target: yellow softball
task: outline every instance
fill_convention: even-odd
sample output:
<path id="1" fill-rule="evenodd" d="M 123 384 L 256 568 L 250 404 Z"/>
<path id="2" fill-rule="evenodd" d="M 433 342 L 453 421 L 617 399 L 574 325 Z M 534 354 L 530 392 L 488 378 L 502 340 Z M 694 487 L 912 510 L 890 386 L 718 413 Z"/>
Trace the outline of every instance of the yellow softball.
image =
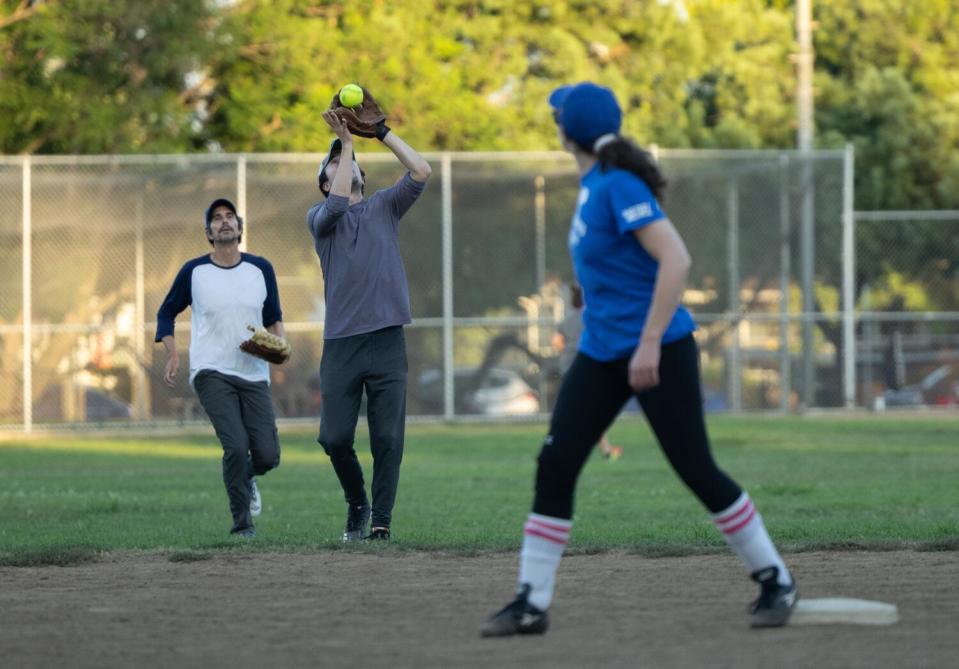
<path id="1" fill-rule="evenodd" d="M 361 87 L 355 84 L 347 84 L 340 89 L 339 96 L 340 103 L 344 106 L 349 108 L 353 108 L 362 104 L 364 96 Z"/>

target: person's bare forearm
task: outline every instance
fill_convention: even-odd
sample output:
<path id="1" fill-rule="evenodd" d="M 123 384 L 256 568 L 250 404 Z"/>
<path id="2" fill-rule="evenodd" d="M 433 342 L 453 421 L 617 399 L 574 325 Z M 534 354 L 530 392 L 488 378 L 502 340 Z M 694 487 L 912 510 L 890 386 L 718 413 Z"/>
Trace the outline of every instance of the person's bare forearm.
<path id="1" fill-rule="evenodd" d="M 353 147 L 351 139 L 345 141 L 341 139 L 341 147 L 340 157 L 334 178 L 331 185 L 330 194 L 345 197 L 350 197 L 352 188 L 353 168 Z"/>
<path id="2" fill-rule="evenodd" d="M 413 179 L 419 182 L 425 182 L 430 178 L 432 171 L 431 167 L 427 161 L 414 149 L 398 136 L 395 132 L 391 130 L 382 141 L 394 154 L 399 160 L 409 171 Z"/>
<path id="3" fill-rule="evenodd" d="M 277 321 L 265 329 L 271 333 L 285 339 L 285 329 L 284 325 L 282 321 Z"/>
<path id="4" fill-rule="evenodd" d="M 168 355 L 164 370 L 163 378 L 166 385 L 174 389 L 179 366 L 179 359 L 174 336 L 171 334 L 163 336 L 161 340 Z"/>
<path id="5" fill-rule="evenodd" d="M 167 353 L 169 357 L 178 356 L 176 348 L 175 339 L 173 335 L 166 335 L 161 340 Z"/>

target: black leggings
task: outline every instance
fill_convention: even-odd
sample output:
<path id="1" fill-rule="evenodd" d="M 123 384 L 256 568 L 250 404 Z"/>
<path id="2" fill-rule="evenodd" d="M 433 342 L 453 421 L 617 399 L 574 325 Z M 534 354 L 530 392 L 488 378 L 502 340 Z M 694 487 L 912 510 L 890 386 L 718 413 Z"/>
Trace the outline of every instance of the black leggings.
<path id="1" fill-rule="evenodd" d="M 591 450 L 614 420 L 633 392 L 628 383 L 628 358 L 602 363 L 579 352 L 564 378 L 552 416 L 549 433 L 539 454 L 533 512 L 566 520 L 572 518 L 574 490 L 580 472 Z M 698 349 L 693 336 L 661 346 L 660 385 L 636 395 L 650 425 L 671 465 L 683 481 L 711 512 L 716 513 L 732 505 L 742 492 L 738 485 L 718 468 L 712 457 L 703 415 L 699 370 Z"/>

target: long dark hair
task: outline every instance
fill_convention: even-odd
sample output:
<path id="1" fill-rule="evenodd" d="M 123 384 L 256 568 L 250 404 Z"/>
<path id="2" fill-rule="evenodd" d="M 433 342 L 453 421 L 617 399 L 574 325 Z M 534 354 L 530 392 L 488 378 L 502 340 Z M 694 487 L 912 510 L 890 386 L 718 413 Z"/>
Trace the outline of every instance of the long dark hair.
<path id="1" fill-rule="evenodd" d="M 664 194 L 667 182 L 651 153 L 642 148 L 631 139 L 617 134 L 615 139 L 603 145 L 595 154 L 603 171 L 613 168 L 623 169 L 634 174 L 645 182 L 657 200 L 661 201 Z"/>

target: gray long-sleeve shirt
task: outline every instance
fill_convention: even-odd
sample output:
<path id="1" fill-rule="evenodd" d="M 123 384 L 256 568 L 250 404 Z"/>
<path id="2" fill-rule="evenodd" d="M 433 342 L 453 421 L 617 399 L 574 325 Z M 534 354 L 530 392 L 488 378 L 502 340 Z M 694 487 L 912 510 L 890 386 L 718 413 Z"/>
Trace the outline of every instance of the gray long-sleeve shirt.
<path id="1" fill-rule="evenodd" d="M 326 316 L 324 339 L 335 339 L 410 323 L 411 315 L 408 283 L 399 249 L 398 228 L 400 219 L 424 190 L 425 184 L 414 180 L 408 172 L 391 187 L 378 191 L 363 201 L 350 206 L 348 197 L 333 195 L 309 209 L 307 220 L 321 264 L 325 285 Z"/>

